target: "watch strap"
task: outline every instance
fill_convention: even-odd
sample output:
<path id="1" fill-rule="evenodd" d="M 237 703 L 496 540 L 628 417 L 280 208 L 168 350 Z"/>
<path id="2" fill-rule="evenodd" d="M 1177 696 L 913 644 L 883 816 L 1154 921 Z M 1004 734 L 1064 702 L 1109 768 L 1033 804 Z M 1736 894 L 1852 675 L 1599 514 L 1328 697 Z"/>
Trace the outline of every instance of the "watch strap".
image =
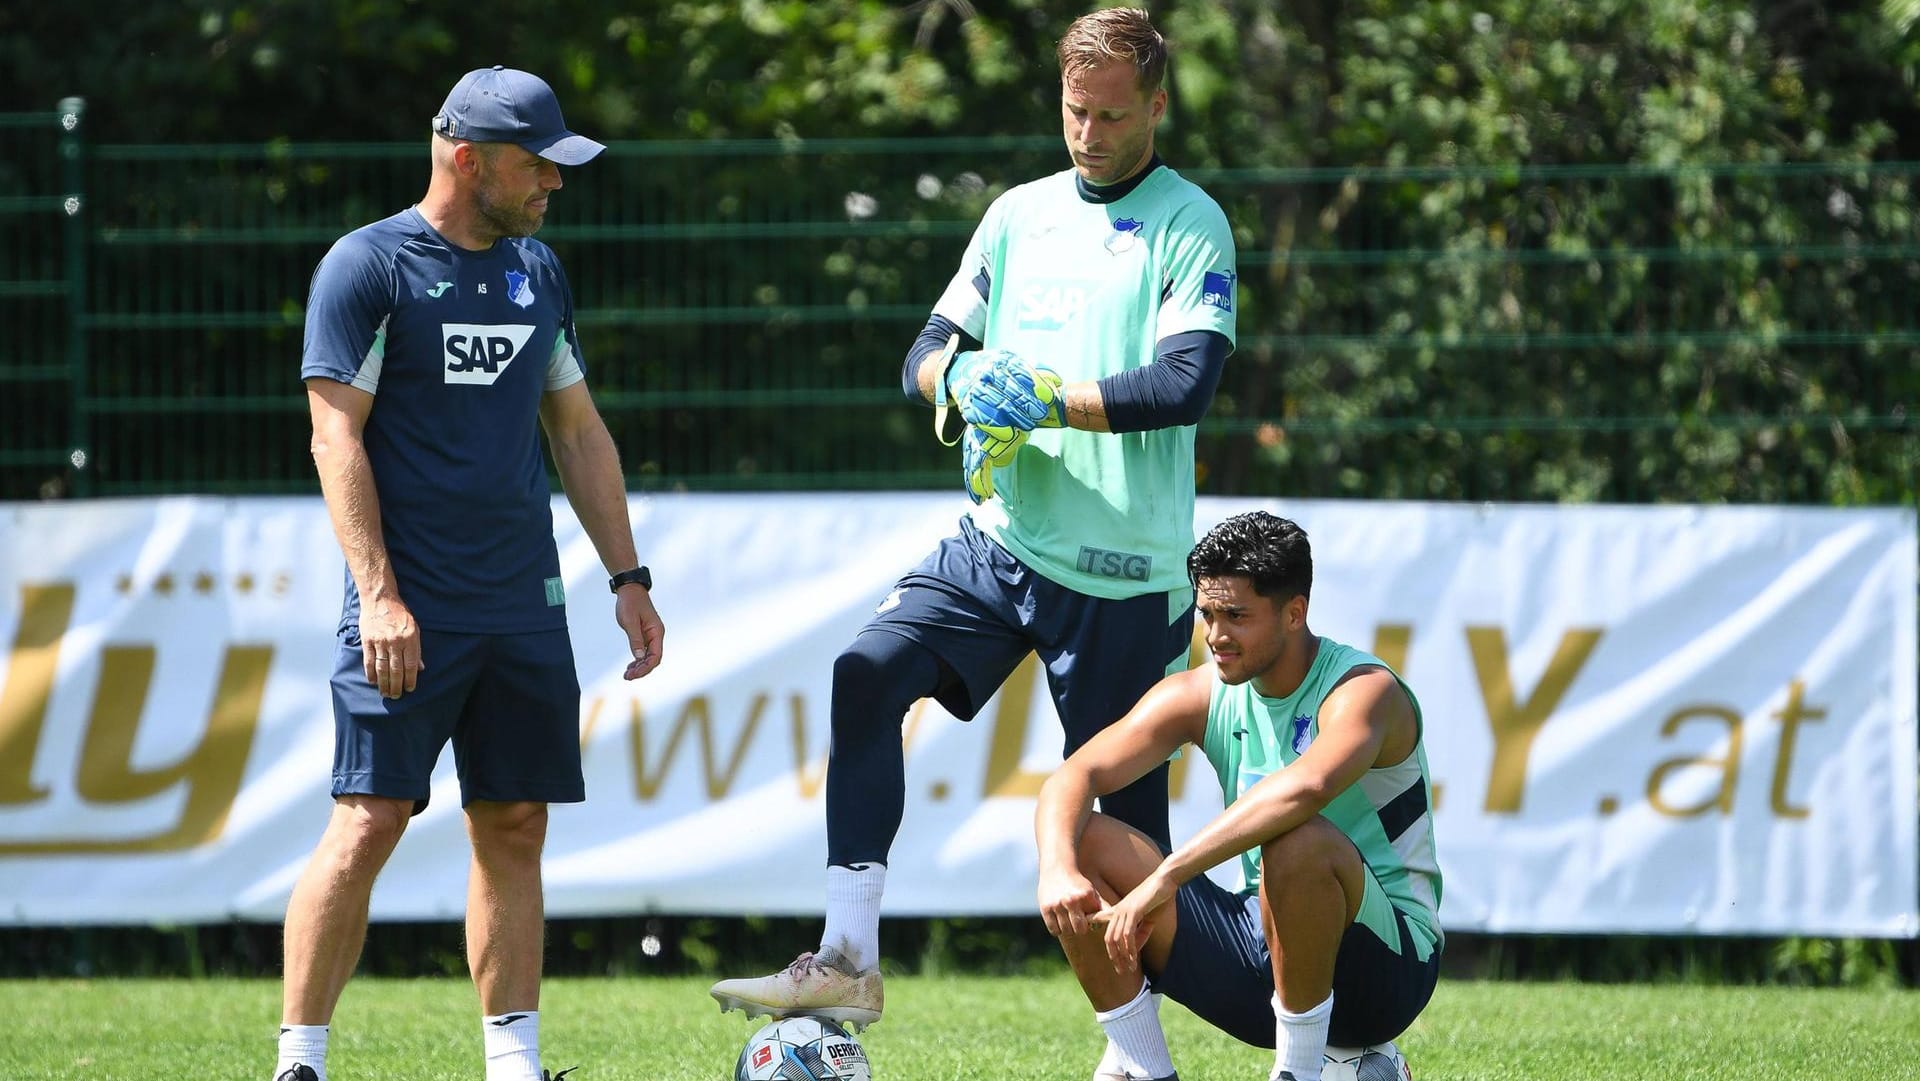
<path id="1" fill-rule="evenodd" d="M 612 575 L 609 580 L 610 591 L 617 593 L 619 589 L 626 585 L 637 584 L 650 592 L 652 585 L 652 578 L 649 568 L 643 565 Z"/>

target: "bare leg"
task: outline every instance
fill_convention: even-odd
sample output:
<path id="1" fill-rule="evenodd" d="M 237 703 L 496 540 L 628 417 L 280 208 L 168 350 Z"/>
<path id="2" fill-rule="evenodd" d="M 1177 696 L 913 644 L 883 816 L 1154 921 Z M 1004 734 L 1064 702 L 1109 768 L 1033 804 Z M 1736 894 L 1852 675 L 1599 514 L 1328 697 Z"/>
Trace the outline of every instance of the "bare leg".
<path id="1" fill-rule="evenodd" d="M 1110 905 L 1140 884 L 1162 861 L 1161 851 L 1145 834 L 1113 818 L 1097 813 L 1090 816 L 1078 849 L 1079 868 Z M 1107 953 L 1102 930 L 1092 929 L 1083 934 L 1058 936 L 1061 946 L 1092 1006 L 1099 1011 L 1112 1010 L 1132 1000 L 1140 992 L 1140 973 L 1123 973 L 1115 967 Z M 1162 971 L 1169 955 L 1176 927 L 1174 907 L 1170 902 L 1161 912 L 1142 951 L 1142 965 L 1149 971 Z"/>
<path id="2" fill-rule="evenodd" d="M 339 797 L 320 842 L 291 894 L 284 931 L 283 1025 L 328 1025 L 341 993 L 357 965 L 365 939 L 370 893 L 374 882 L 411 819 L 412 801 L 353 795 Z"/>
<path id="3" fill-rule="evenodd" d="M 1365 868 L 1351 840 L 1324 818 L 1318 817 L 1266 843 L 1262 849 L 1261 897 L 1264 928 L 1271 952 L 1275 987 L 1283 1007 L 1290 1012 L 1304 1012 L 1324 1002 L 1332 992 L 1334 965 L 1342 937 L 1358 913 L 1365 888 Z"/>
<path id="4" fill-rule="evenodd" d="M 545 803 L 476 801 L 465 809 L 473 852 L 466 917 L 468 960 L 484 1015 L 538 1009 L 544 942 L 541 858 L 548 817 Z"/>

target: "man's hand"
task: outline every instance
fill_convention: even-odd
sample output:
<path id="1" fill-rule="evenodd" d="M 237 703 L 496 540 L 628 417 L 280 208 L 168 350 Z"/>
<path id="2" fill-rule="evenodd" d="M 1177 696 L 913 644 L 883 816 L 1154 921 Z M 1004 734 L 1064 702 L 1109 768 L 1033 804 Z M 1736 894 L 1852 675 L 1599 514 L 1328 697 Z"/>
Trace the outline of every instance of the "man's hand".
<path id="1" fill-rule="evenodd" d="M 1057 937 L 1085 934 L 1091 925 L 1090 917 L 1104 908 L 1104 901 L 1088 879 L 1075 868 L 1043 869 L 1039 877 L 1038 900 L 1043 920 L 1048 930 Z"/>
<path id="2" fill-rule="evenodd" d="M 947 372 L 947 385 L 966 422 L 983 427 L 1028 430 L 1038 427 L 1065 427 L 1064 406 L 1060 375 L 1006 350 L 985 350 L 958 353 Z"/>
<path id="3" fill-rule="evenodd" d="M 1119 972 L 1126 973 L 1138 971 L 1138 959 L 1165 906 L 1177 894 L 1177 887 L 1156 871 L 1117 904 L 1093 914 L 1089 921 L 1094 927 L 1105 927 L 1105 941 L 1109 957 Z"/>
<path id="4" fill-rule="evenodd" d="M 664 634 L 664 626 L 654 607 L 648 590 L 637 583 L 623 586 L 616 593 L 615 619 L 627 636 L 632 658 L 623 673 L 623 678 L 630 681 L 642 678 L 656 668 L 662 658 Z"/>
<path id="5" fill-rule="evenodd" d="M 363 598 L 359 622 L 364 670 L 368 680 L 378 688 L 383 698 L 394 699 L 416 688 L 419 671 L 424 669 L 419 628 L 407 607 L 396 597 L 388 597 L 369 603 Z"/>

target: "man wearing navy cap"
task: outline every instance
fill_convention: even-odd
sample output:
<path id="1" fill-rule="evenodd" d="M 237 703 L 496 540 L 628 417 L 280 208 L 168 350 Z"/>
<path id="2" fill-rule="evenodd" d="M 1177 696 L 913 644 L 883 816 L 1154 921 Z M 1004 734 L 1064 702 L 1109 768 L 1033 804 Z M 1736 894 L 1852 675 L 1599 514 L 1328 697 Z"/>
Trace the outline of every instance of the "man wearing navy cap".
<path id="1" fill-rule="evenodd" d="M 585 798 L 578 740 L 579 698 L 539 434 L 544 428 L 566 495 L 609 573 L 615 619 L 631 646 L 625 678 L 646 676 L 660 661 L 664 629 L 650 599 L 651 576 L 636 557 L 618 452 L 586 389 L 569 286 L 554 252 L 533 238 L 562 182 L 559 166 L 585 164 L 605 147 L 568 130 L 551 87 L 533 74 L 494 66 L 463 76 L 433 120 L 431 185 L 419 205 L 346 234 L 321 261 L 311 284 L 302 369 L 312 414 L 312 454 L 347 569 L 331 686 L 335 724 L 331 820 L 289 900 L 277 1081 L 325 1081 L 328 1023 L 363 945 L 372 883 L 411 819 L 428 805 L 434 762 L 452 741 L 471 851 L 466 928 L 468 958 L 482 1008 L 487 1081 L 545 1081 L 537 1044 L 543 913 L 540 860 L 549 804 Z"/>

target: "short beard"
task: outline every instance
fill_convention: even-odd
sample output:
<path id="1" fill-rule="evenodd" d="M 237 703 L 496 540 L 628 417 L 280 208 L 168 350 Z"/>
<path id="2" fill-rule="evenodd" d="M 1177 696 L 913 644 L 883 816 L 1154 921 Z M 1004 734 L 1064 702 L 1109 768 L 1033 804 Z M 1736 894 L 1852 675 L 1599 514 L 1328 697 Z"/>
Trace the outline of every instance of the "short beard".
<path id="1" fill-rule="evenodd" d="M 494 163 L 492 153 L 483 156 L 481 183 L 475 197 L 475 208 L 479 220 L 499 237 L 528 237 L 537 232 L 543 222 L 543 217 L 531 214 L 524 208 L 524 204 L 510 206 L 494 198 L 498 186 L 493 183 Z"/>
<path id="2" fill-rule="evenodd" d="M 504 237 L 531 237 L 543 223 L 543 219 L 516 207 L 510 207 L 494 202 L 484 189 L 478 194 L 476 209 L 479 217 L 496 235 Z"/>

